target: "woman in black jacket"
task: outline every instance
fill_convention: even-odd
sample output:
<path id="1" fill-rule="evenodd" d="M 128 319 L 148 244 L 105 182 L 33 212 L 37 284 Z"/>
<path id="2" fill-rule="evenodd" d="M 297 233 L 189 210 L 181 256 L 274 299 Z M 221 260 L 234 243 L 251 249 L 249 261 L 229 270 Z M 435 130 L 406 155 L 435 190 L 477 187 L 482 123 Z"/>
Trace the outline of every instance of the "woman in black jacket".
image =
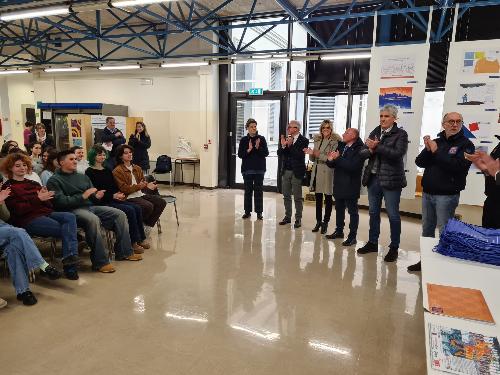
<path id="1" fill-rule="evenodd" d="M 247 120 L 245 127 L 249 133 L 246 136 L 242 137 L 239 144 L 238 153 L 238 157 L 242 159 L 241 172 L 243 176 L 245 189 L 244 206 L 245 214 L 241 217 L 244 219 L 251 217 L 252 205 L 252 194 L 254 198 L 254 207 L 258 220 L 262 220 L 263 204 L 263 182 L 266 169 L 266 158 L 269 154 L 267 143 L 265 137 L 258 135 L 257 128 L 257 121 L 251 118 Z"/>
<path id="2" fill-rule="evenodd" d="M 150 168 L 149 161 L 149 155 L 147 150 L 151 147 L 151 140 L 146 128 L 146 125 L 142 122 L 136 122 L 136 129 L 133 135 L 131 133 L 128 144 L 134 148 L 133 159 L 132 163 L 140 166 L 145 175 Z"/>

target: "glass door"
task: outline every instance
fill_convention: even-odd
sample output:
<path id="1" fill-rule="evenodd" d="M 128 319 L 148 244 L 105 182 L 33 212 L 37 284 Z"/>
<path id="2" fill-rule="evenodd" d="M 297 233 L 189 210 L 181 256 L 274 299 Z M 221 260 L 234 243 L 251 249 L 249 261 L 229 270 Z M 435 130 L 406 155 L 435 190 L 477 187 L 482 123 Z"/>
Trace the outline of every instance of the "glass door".
<path id="1" fill-rule="evenodd" d="M 241 164 L 242 160 L 237 155 L 239 143 L 242 137 L 247 134 L 245 127 L 246 122 L 250 117 L 257 121 L 257 127 L 259 134 L 266 138 L 269 151 L 269 155 L 266 160 L 266 173 L 264 179 L 264 189 L 268 191 L 278 191 L 280 183 L 279 174 L 280 167 L 277 152 L 279 144 L 280 134 L 284 134 L 286 119 L 284 116 L 286 111 L 283 107 L 285 102 L 284 97 L 274 96 L 271 98 L 262 97 L 257 99 L 253 98 L 233 97 L 231 101 L 231 127 L 232 129 L 230 139 L 231 145 L 231 187 L 243 187 L 243 178 L 241 174 Z"/>

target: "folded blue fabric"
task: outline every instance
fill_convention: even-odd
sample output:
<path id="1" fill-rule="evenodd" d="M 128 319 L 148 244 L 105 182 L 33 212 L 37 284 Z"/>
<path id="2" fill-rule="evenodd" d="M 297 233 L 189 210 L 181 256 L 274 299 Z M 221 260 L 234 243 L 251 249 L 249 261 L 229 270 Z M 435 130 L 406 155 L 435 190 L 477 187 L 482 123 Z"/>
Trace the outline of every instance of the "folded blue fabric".
<path id="1" fill-rule="evenodd" d="M 489 229 L 465 223 L 455 219 L 450 219 L 441 234 L 439 243 L 433 250 L 443 255 L 454 257 L 466 260 L 473 261 L 500 266 L 500 230 L 496 229 Z"/>

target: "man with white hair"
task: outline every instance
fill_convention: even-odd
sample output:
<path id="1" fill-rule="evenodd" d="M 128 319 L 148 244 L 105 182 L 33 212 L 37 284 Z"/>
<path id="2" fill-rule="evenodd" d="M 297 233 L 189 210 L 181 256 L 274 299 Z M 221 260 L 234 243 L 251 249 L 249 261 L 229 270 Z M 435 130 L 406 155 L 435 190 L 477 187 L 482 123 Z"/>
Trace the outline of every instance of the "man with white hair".
<path id="1" fill-rule="evenodd" d="M 284 225 L 291 223 L 292 209 L 292 195 L 293 193 L 295 204 L 295 219 L 294 228 L 300 228 L 303 208 L 302 185 L 302 181 L 306 170 L 304 149 L 308 148 L 309 144 L 309 140 L 300 134 L 301 123 L 296 120 L 292 120 L 288 125 L 287 130 L 288 136 L 281 135 L 280 146 L 277 152 L 282 159 L 282 191 L 284 199 L 285 212 L 285 216 L 279 224 Z"/>
<path id="2" fill-rule="evenodd" d="M 433 140 L 427 134 L 424 138 L 424 148 L 414 161 L 419 168 L 425 168 L 422 180 L 423 195 L 422 200 L 422 237 L 435 237 L 436 226 L 440 233 L 449 219 L 454 217 L 455 210 L 459 202 L 460 192 L 465 189 L 467 176 L 471 163 L 464 157 L 464 153 L 470 154 L 474 152 L 474 145 L 464 134 L 462 127 L 463 121 L 462 114 L 455 112 L 451 112 L 444 115 L 442 122 L 443 131 L 439 133 L 437 138 Z M 421 263 L 419 262 L 408 267 L 408 271 L 421 271 Z"/>
<path id="3" fill-rule="evenodd" d="M 369 225 L 369 240 L 362 248 L 358 249 L 358 254 L 365 254 L 378 251 L 378 239 L 380 234 L 381 212 L 382 199 L 384 199 L 386 209 L 389 219 L 391 240 L 388 252 L 384 258 L 385 262 L 394 262 L 398 257 L 398 251 L 400 242 L 401 224 L 399 209 L 400 198 L 402 190 L 407 184 L 404 167 L 404 157 L 408 148 L 408 136 L 406 131 L 398 127 L 396 121 L 398 113 L 397 107 L 390 105 L 385 105 L 380 111 L 380 125 L 371 132 L 366 142 L 370 155 L 369 162 L 365 169 L 362 184 L 368 187 L 369 213 L 370 218 Z"/>

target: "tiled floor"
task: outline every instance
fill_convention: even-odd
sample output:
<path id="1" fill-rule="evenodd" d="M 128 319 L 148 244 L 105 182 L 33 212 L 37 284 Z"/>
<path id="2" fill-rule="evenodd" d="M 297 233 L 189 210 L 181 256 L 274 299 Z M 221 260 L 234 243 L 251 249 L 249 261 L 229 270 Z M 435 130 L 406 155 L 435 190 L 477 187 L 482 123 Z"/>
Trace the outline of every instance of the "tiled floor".
<path id="1" fill-rule="evenodd" d="M 265 221 L 243 220 L 243 193 L 237 190 L 198 190 L 176 187 L 174 193 L 178 198 L 180 228 L 176 226 L 172 206 L 162 217 L 163 235 L 153 234 L 152 249 L 146 251 L 144 262 L 118 262 L 116 274 L 90 273 L 87 258 L 79 281 L 60 280 L 53 282 L 40 280 L 32 287 L 39 301 L 34 307 L 25 307 L 18 303 L 7 278 L 0 279 L 0 296 L 8 300 L 10 306 L 0 311 L 0 374 L 7 374 L 282 374 L 426 374 L 422 297 L 419 275 L 407 274 L 406 267 L 418 259 L 419 220 L 404 219 L 400 260 L 395 264 L 385 264 L 382 259 L 386 246 L 376 255 L 357 256 L 353 248 L 342 248 L 339 241 L 328 241 L 310 231 L 314 223 L 314 206 L 306 204 L 303 229 L 297 230 L 276 225 L 283 215 L 282 199 L 279 194 L 265 193 Z M 358 248 L 367 237 L 368 212 L 361 211 Z M 387 246 L 389 233 L 388 223 L 384 215 L 380 244 Z"/>

